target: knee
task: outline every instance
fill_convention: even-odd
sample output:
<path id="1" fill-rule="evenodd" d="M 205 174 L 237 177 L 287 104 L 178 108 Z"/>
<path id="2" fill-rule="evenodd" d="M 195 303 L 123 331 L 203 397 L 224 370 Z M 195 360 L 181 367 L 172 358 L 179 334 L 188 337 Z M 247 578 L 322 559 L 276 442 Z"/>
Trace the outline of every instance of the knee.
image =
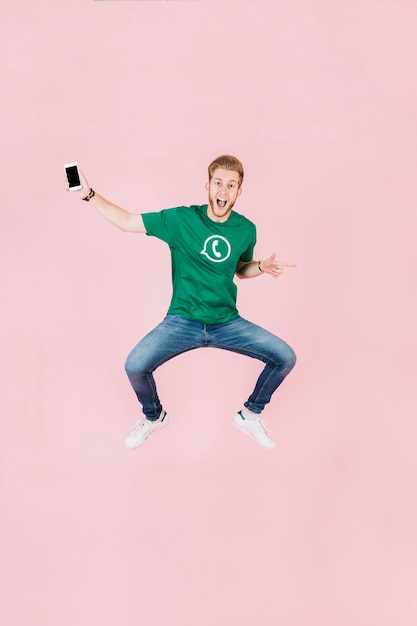
<path id="1" fill-rule="evenodd" d="M 129 378 L 135 375 L 142 370 L 141 364 L 139 358 L 138 360 L 137 355 L 132 352 L 128 355 L 128 356 L 125 362 L 125 371 L 127 375 Z"/>
<path id="2" fill-rule="evenodd" d="M 297 359 L 296 355 L 294 351 L 288 344 L 284 344 L 284 346 L 280 349 L 278 361 L 287 374 L 294 368 Z"/>
<path id="3" fill-rule="evenodd" d="M 132 360 L 130 356 L 129 354 L 125 362 L 125 371 L 128 377 L 129 376 L 134 372 Z"/>
<path id="4" fill-rule="evenodd" d="M 291 347 L 287 345 L 286 361 L 287 365 L 288 372 L 290 372 L 294 367 L 296 363 L 297 359 L 296 355 L 294 351 Z"/>

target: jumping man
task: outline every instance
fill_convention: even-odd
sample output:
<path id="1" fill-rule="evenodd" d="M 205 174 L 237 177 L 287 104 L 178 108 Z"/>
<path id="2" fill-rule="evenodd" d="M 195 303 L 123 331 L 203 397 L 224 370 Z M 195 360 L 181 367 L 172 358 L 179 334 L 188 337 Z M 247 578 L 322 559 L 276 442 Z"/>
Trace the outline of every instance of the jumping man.
<path id="1" fill-rule="evenodd" d="M 291 347 L 272 333 L 242 318 L 236 308 L 237 287 L 233 279 L 235 274 L 240 278 L 252 278 L 267 274 L 275 278 L 279 277 L 286 267 L 295 267 L 295 263 L 279 262 L 274 254 L 263 260 L 253 260 L 253 252 L 256 240 L 256 229 L 253 223 L 232 209 L 241 194 L 244 173 L 242 163 L 234 156 L 224 155 L 215 159 L 208 167 L 208 204 L 200 206 L 180 207 L 142 214 L 133 214 L 110 202 L 92 189 L 83 174 L 79 172 L 83 189 L 72 192 L 90 203 L 105 218 L 122 231 L 147 234 L 161 239 L 169 245 L 171 251 L 173 292 L 167 315 L 159 325 L 142 339 L 127 357 L 125 369 L 131 384 L 142 407 L 144 417 L 139 420 L 125 442 L 126 448 L 133 449 L 142 445 L 150 435 L 168 424 L 168 417 L 160 402 L 153 374 L 156 368 L 179 354 L 201 347 L 212 347 L 227 350 L 258 359 L 265 364 L 252 392 L 233 420 L 234 425 L 263 447 L 272 450 L 276 445 L 268 435 L 261 413 L 275 391 L 295 365 L 296 357 Z"/>

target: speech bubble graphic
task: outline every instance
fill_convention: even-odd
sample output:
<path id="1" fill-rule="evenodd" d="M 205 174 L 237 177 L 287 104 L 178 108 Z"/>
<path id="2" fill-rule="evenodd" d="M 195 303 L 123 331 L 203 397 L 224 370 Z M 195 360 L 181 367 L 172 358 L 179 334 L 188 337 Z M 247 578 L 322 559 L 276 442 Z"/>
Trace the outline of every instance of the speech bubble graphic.
<path id="1" fill-rule="evenodd" d="M 231 246 L 229 242 L 225 237 L 218 235 L 212 235 L 206 239 L 204 244 L 203 249 L 200 254 L 205 255 L 210 261 L 215 262 L 223 262 L 230 256 L 231 252 Z"/>

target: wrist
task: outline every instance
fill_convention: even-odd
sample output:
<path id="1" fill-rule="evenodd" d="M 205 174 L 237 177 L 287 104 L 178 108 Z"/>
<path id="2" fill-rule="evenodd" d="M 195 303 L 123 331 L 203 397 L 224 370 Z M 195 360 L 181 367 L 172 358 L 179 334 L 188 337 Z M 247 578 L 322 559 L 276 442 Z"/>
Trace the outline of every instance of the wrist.
<path id="1" fill-rule="evenodd" d="M 262 267 L 262 261 L 260 260 L 257 265 L 258 265 L 258 270 L 261 272 L 259 273 L 264 273 L 264 271 Z"/>
<path id="2" fill-rule="evenodd" d="M 91 186 L 89 192 L 85 197 L 82 198 L 83 201 L 90 201 L 93 196 L 94 198 L 95 192 Z"/>

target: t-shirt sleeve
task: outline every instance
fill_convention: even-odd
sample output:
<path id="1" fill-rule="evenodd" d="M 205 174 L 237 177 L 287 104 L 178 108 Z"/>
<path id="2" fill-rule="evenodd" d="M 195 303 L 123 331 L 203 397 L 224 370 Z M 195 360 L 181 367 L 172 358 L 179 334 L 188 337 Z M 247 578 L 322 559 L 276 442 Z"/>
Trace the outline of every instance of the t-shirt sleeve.
<path id="1" fill-rule="evenodd" d="M 247 249 L 241 255 L 239 259 L 239 261 L 244 262 L 248 262 L 253 260 L 254 256 L 254 249 L 256 242 L 256 229 L 254 225 L 253 224 L 252 234 Z"/>
<path id="2" fill-rule="evenodd" d="M 144 213 L 142 216 L 146 231 L 146 234 L 150 236 L 154 236 L 170 244 L 175 232 L 177 217 L 177 208 L 173 208 L 171 209 L 165 209 L 159 212 Z"/>

